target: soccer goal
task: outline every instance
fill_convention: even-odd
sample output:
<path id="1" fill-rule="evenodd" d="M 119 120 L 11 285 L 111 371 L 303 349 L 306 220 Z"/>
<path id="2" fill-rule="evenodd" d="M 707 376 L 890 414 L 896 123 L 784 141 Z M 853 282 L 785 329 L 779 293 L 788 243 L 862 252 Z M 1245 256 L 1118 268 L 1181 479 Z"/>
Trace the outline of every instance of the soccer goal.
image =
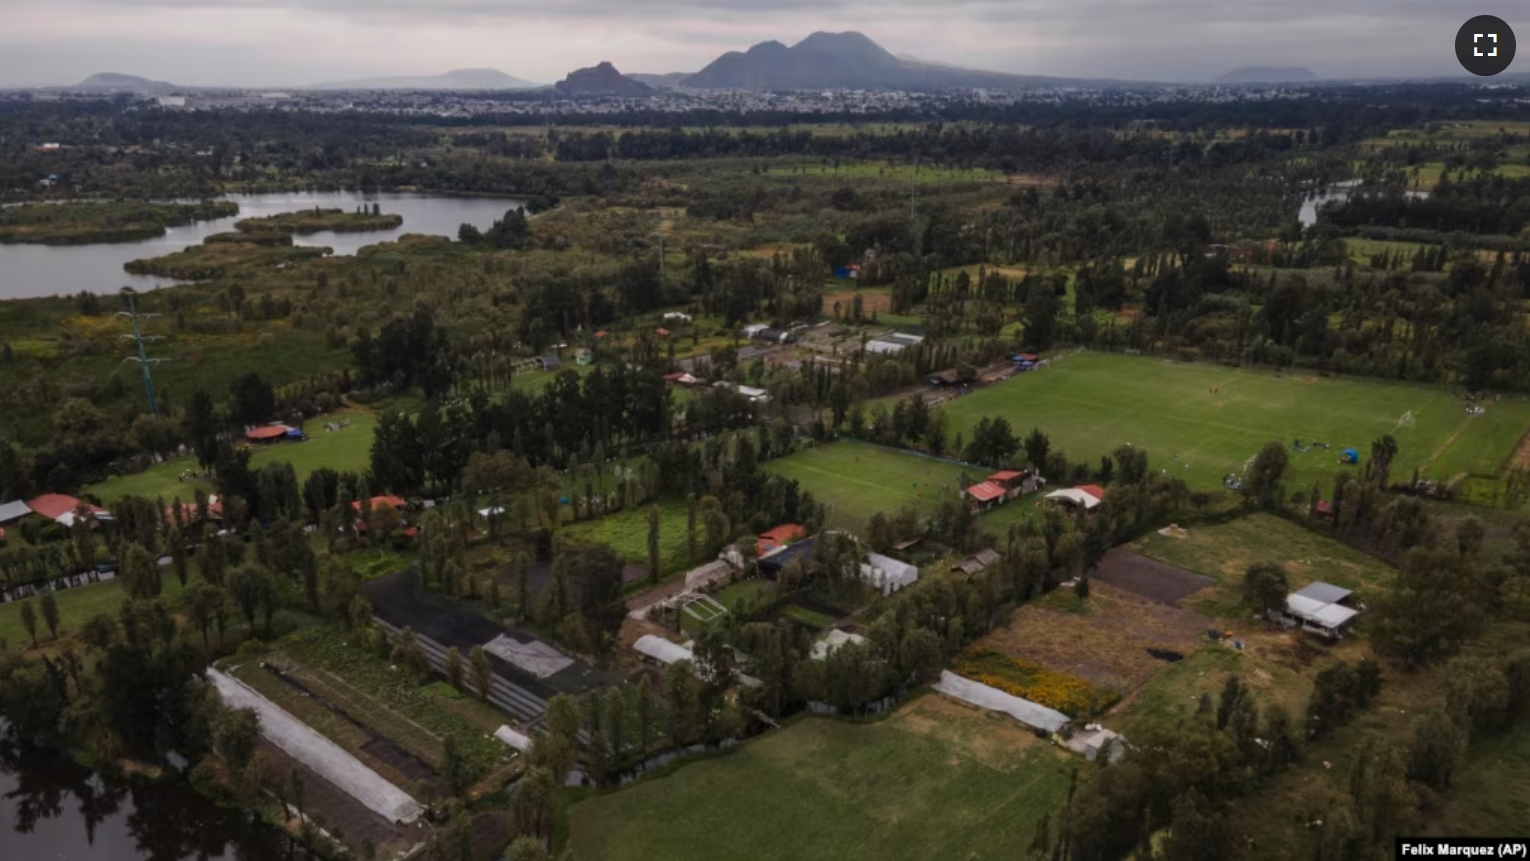
<path id="1" fill-rule="evenodd" d="M 1404 413 L 1400 418 L 1396 426 L 1397 429 L 1410 428 L 1414 427 L 1415 421 L 1414 413 L 1411 410 Z"/>

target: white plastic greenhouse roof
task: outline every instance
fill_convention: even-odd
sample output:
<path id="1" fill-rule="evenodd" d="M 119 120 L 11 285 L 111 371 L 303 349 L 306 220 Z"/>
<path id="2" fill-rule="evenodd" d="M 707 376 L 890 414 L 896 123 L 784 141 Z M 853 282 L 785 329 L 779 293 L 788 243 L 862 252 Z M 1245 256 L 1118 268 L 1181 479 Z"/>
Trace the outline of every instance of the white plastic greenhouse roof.
<path id="1" fill-rule="evenodd" d="M 667 665 L 684 660 L 693 660 L 693 654 L 690 649 L 654 635 L 643 635 L 634 644 L 634 649 L 640 653 Z"/>
<path id="2" fill-rule="evenodd" d="M 1051 732 L 1059 731 L 1071 721 L 1067 715 L 1047 707 L 947 671 L 942 671 L 939 683 L 934 686 L 935 690 L 971 704 L 1006 714 L 1029 726 Z"/>

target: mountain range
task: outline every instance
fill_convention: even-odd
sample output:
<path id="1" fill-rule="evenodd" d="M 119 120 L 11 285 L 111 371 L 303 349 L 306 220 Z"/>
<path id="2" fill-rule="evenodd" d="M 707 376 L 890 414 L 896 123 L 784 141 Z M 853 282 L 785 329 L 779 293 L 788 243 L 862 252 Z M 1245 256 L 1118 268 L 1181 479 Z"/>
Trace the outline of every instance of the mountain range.
<path id="1" fill-rule="evenodd" d="M 497 69 L 479 68 L 453 70 L 440 75 L 379 77 L 314 85 L 311 89 L 332 90 L 493 90 L 534 88 L 540 85 L 507 74 Z"/>
<path id="2" fill-rule="evenodd" d="M 864 88 L 938 89 L 947 88 L 1007 88 L 1085 83 L 1076 79 L 996 73 L 925 62 L 892 54 L 859 32 L 828 33 L 816 32 L 789 48 L 777 40 L 758 43 L 744 52 L 733 51 L 724 54 L 698 72 L 683 79 L 682 85 L 689 88 L 764 90 L 777 89 Z"/>

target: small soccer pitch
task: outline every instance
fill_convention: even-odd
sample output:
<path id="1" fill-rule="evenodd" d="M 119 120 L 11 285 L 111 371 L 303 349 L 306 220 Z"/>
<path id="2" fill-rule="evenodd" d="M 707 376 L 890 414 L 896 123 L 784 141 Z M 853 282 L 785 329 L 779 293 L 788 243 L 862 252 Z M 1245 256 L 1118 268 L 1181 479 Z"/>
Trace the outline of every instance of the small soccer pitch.
<path id="1" fill-rule="evenodd" d="M 959 499 L 960 478 L 964 471 L 973 482 L 981 481 L 990 471 L 964 468 L 947 462 L 852 441 L 841 441 L 812 448 L 765 464 L 770 470 L 796 480 L 819 501 L 828 505 L 830 523 L 844 528 L 861 529 L 875 511 L 891 515 L 906 505 L 928 514 L 943 498 Z"/>
<path id="2" fill-rule="evenodd" d="M 728 754 L 687 764 L 661 777 L 586 798 L 569 808 L 569 848 L 575 861 L 711 861 L 742 858 L 775 861 L 824 858 L 839 861 L 922 861 L 926 859 L 1021 858 L 1045 812 L 1057 810 L 1067 795 L 1069 762 L 1025 728 L 931 695 L 915 699 L 877 723 L 861 724 L 809 717 L 742 744 Z"/>
<path id="3" fill-rule="evenodd" d="M 1530 425 L 1530 401 L 1517 394 L 1483 404 L 1479 415 L 1466 401 L 1441 388 L 1354 378 L 1321 378 L 1302 371 L 1237 370 L 1213 364 L 1084 353 L 946 403 L 952 438 L 959 432 L 968 438 L 982 417 L 1006 417 L 1020 438 L 1039 426 L 1072 461 L 1086 460 L 1096 467 L 1101 456 L 1124 444 L 1149 450 L 1151 467 L 1182 477 L 1194 487 L 1217 487 L 1228 473 L 1241 473 L 1245 464 L 1267 441 L 1281 442 L 1291 457 L 1286 483 L 1291 491 L 1306 491 L 1318 480 L 1327 496 L 1344 448 L 1357 449 L 1361 467 L 1369 457 L 1370 443 L 1383 434 L 1393 434 L 1400 450 L 1390 472 L 1395 479 L 1407 479 L 1417 467 L 1422 477 L 1443 482 L 1462 475 L 1497 478 Z"/>

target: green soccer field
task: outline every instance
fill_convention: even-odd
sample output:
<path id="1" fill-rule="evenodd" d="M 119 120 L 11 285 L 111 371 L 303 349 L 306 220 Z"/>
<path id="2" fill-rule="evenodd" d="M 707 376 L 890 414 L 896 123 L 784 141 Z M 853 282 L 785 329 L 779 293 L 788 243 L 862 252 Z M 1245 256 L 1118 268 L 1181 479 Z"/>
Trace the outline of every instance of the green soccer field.
<path id="1" fill-rule="evenodd" d="M 275 463 L 291 462 L 300 482 L 316 469 L 326 466 L 341 472 L 366 472 L 369 467 L 371 446 L 376 425 L 376 417 L 360 410 L 321 416 L 307 422 L 304 428 L 310 439 L 302 442 L 282 442 L 254 447 L 250 466 L 255 469 Z M 193 455 L 170 460 L 135 475 L 113 477 L 87 488 L 85 492 L 97 495 L 106 506 L 130 494 L 150 499 L 191 501 L 198 486 L 209 494 L 214 488 L 210 482 L 200 480 L 180 481 L 178 477 L 182 472 L 199 470 Z M 330 432 L 324 430 L 324 423 L 342 420 L 349 420 L 349 426 L 342 430 Z"/>
<path id="2" fill-rule="evenodd" d="M 1496 477 L 1530 423 L 1530 402 L 1516 394 L 1478 418 L 1465 415 L 1465 404 L 1442 389 L 1374 381 L 1323 379 L 1302 374 L 1236 370 L 1214 365 L 1086 353 L 1066 358 L 1042 370 L 1025 374 L 945 404 L 952 437 L 959 432 L 969 439 L 979 418 L 1006 417 L 1020 438 L 1039 426 L 1075 462 L 1085 458 L 1092 463 L 1124 443 L 1149 450 L 1151 466 L 1182 476 L 1193 486 L 1218 486 L 1224 474 L 1238 472 L 1266 441 L 1278 441 L 1291 453 L 1287 484 L 1294 493 L 1322 480 L 1326 493 L 1343 447 L 1356 447 L 1364 463 L 1373 439 L 1391 432 L 1401 447 L 1391 475 L 1406 479 L 1417 466 L 1425 477 L 1443 481 L 1461 474 Z M 1301 453 L 1289 450 L 1294 440 L 1327 442 L 1332 448 Z M 1399 427 L 1399 419 L 1411 411 L 1413 427 Z"/>
<path id="3" fill-rule="evenodd" d="M 830 506 L 829 519 L 832 525 L 859 530 L 873 514 L 879 511 L 890 514 L 907 505 L 925 513 L 934 509 L 942 498 L 958 498 L 961 474 L 965 471 L 974 483 L 987 476 L 987 470 L 967 469 L 940 461 L 851 441 L 841 441 L 810 449 L 766 464 L 768 469 L 797 481 L 819 501 Z"/>
<path id="4" fill-rule="evenodd" d="M 1061 805 L 1069 784 L 1062 756 L 1013 722 L 999 721 L 931 696 L 912 701 L 886 720 L 867 726 L 810 717 L 716 758 L 686 765 L 672 774 L 584 801 L 569 809 L 570 845 L 575 861 L 784 861 L 808 858 L 867 861 L 1022 857 L 1039 819 Z"/>

